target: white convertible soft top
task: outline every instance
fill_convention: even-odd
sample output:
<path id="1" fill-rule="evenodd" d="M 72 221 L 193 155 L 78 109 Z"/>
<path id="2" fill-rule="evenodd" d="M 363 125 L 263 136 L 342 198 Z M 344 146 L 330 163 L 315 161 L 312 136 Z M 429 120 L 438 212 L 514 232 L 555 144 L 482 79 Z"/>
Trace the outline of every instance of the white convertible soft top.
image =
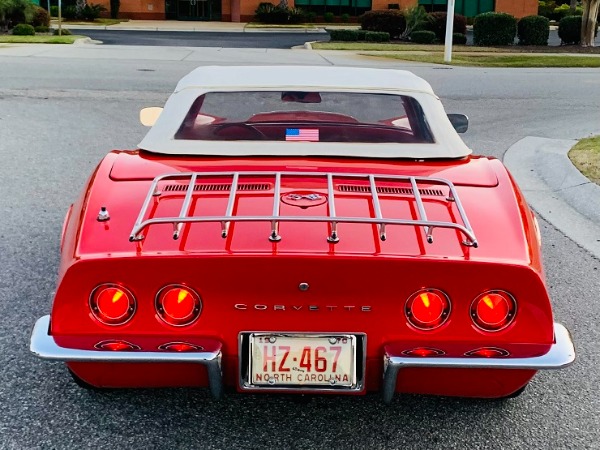
<path id="1" fill-rule="evenodd" d="M 383 158 L 459 158 L 469 155 L 471 151 L 457 134 L 449 120 L 440 101 L 428 83 L 410 72 L 398 70 L 341 67 L 275 66 L 207 66 L 197 68 L 180 80 L 174 92 L 170 97 L 158 119 L 139 145 L 140 149 L 163 154 L 228 156 L 341 156 Z M 175 135 L 195 100 L 205 92 L 278 91 L 282 90 L 328 92 L 380 93 L 411 96 L 420 103 L 434 139 L 434 143 L 376 143 L 256 141 L 227 141 L 174 139 Z"/>

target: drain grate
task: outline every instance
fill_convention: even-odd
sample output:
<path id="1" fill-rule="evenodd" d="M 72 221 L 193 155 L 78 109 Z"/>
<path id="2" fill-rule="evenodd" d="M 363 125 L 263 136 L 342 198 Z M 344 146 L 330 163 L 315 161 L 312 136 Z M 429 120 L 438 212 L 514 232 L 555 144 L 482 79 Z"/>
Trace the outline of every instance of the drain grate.
<path id="1" fill-rule="evenodd" d="M 410 195 L 414 194 L 411 188 L 397 187 L 385 187 L 377 186 L 377 192 L 381 194 L 389 194 Z M 370 193 L 371 191 L 370 186 L 352 185 L 338 185 L 338 190 L 342 192 Z M 444 196 L 444 194 L 441 190 L 437 189 L 429 189 L 419 188 L 419 192 L 421 195 L 434 196 Z"/>

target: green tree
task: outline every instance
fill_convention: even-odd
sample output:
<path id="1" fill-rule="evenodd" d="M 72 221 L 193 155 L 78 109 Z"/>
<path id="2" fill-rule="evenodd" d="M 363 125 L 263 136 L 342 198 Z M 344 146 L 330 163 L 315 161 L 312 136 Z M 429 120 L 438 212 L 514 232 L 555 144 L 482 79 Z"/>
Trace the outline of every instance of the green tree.
<path id="1" fill-rule="evenodd" d="M 33 4 L 28 0 L 0 0 L 0 30 L 4 31 L 8 31 L 8 19 L 11 15 L 16 13 L 21 12 L 27 21 L 31 20 L 34 12 L 33 8 Z"/>

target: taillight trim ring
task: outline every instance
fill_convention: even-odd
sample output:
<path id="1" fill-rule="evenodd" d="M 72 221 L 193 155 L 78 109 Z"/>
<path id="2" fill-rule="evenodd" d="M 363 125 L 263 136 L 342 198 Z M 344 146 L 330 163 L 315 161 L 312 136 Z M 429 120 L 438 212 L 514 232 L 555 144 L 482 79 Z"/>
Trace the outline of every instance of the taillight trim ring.
<path id="1" fill-rule="evenodd" d="M 452 303 L 448 294 L 440 289 L 434 288 L 422 288 L 411 294 L 405 302 L 404 311 L 405 316 L 410 326 L 418 330 L 428 332 L 440 329 L 444 325 L 447 323 L 451 315 L 452 309 Z M 412 303 L 417 295 L 426 292 L 434 293 L 446 300 L 447 309 L 443 310 L 441 315 L 442 319 L 440 323 L 433 327 L 428 327 L 420 325 L 416 323 L 411 310 Z"/>
<path id="2" fill-rule="evenodd" d="M 187 285 L 174 283 L 172 284 L 168 284 L 162 287 L 157 293 L 155 297 L 155 312 L 159 319 L 168 326 L 177 327 L 186 327 L 195 323 L 201 316 L 203 308 L 203 303 L 201 297 L 196 290 Z M 176 289 L 182 289 L 182 288 L 193 294 L 194 299 L 196 302 L 196 306 L 194 309 L 194 313 L 195 317 L 189 322 L 179 324 L 170 322 L 162 316 L 166 313 L 160 302 L 161 295 L 165 290 Z"/>
<path id="3" fill-rule="evenodd" d="M 472 322 L 478 329 L 487 333 L 496 333 L 504 330 L 514 322 L 518 308 L 516 299 L 510 292 L 500 289 L 493 289 L 481 293 L 475 297 L 470 306 L 469 312 Z M 509 312 L 512 306 L 512 310 L 509 314 L 509 320 L 499 328 L 495 329 L 486 328 L 478 323 L 478 316 L 476 312 L 477 304 L 478 302 L 483 296 L 491 294 L 505 294 L 509 302 Z"/>
<path id="4" fill-rule="evenodd" d="M 132 291 L 121 284 L 117 283 L 101 283 L 92 290 L 89 297 L 88 303 L 90 311 L 95 319 L 104 325 L 115 327 L 122 326 L 130 322 L 133 318 L 137 310 L 137 300 Z M 111 288 L 116 288 L 126 292 L 130 299 L 131 299 L 129 309 L 129 317 L 125 320 L 121 322 L 115 323 L 108 322 L 99 315 L 99 310 L 98 306 L 94 304 L 94 296 L 99 289 L 109 289 Z"/>

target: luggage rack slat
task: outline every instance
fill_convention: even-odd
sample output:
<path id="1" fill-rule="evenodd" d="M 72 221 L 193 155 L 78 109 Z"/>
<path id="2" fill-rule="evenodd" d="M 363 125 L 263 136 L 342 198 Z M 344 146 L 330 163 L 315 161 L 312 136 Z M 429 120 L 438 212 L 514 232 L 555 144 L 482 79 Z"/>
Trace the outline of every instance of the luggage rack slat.
<path id="1" fill-rule="evenodd" d="M 225 216 L 229 219 L 232 217 L 234 205 L 235 205 L 235 199 L 238 187 L 239 179 L 239 173 L 234 173 L 227 207 Z M 222 237 L 226 238 L 228 234 L 230 224 L 230 220 L 221 222 L 222 226 Z"/>
<path id="2" fill-rule="evenodd" d="M 330 224 L 330 232 L 326 239 L 329 243 L 339 242 L 337 223 L 361 223 L 377 225 L 381 241 L 386 240 L 386 225 L 418 226 L 424 229 L 428 244 L 433 242 L 433 228 L 455 229 L 464 236 L 463 245 L 477 248 L 478 242 L 452 182 L 442 178 L 373 174 L 306 172 L 250 172 L 193 172 L 165 174 L 154 178 L 129 237 L 130 241 L 144 240 L 143 231 L 151 225 L 160 224 L 172 224 L 174 228 L 174 239 L 178 238 L 184 224 L 193 223 L 221 222 L 221 237 L 227 237 L 231 222 L 271 222 L 270 241 L 277 242 L 283 238 L 279 233 L 279 223 L 284 222 L 324 222 Z M 327 182 L 328 202 L 328 214 L 321 216 L 288 216 L 280 214 L 282 180 L 287 177 L 321 178 Z M 259 215 L 245 216 L 234 215 L 235 204 L 241 177 L 275 177 L 272 216 Z M 190 215 L 194 187 L 199 177 L 231 177 L 231 186 L 225 216 L 202 216 Z M 369 183 L 372 203 L 375 217 L 350 217 L 338 216 L 336 212 L 334 179 L 362 179 Z M 376 183 L 383 180 L 409 183 L 418 212 L 418 220 L 408 219 L 396 219 L 383 216 Z M 159 189 L 160 181 L 173 180 L 189 180 L 179 217 L 166 217 L 146 218 L 152 198 L 162 195 Z M 455 203 L 462 223 L 454 222 L 432 221 L 428 219 L 425 206 L 419 188 L 419 183 L 425 184 L 446 186 L 449 190 L 447 201 Z"/>
<path id="3" fill-rule="evenodd" d="M 379 201 L 375 179 L 374 175 L 369 175 L 369 180 L 372 197 L 373 207 L 375 212 L 376 218 L 382 220 L 381 206 Z M 380 240 L 384 241 L 386 240 L 385 223 L 378 224 Z"/>

